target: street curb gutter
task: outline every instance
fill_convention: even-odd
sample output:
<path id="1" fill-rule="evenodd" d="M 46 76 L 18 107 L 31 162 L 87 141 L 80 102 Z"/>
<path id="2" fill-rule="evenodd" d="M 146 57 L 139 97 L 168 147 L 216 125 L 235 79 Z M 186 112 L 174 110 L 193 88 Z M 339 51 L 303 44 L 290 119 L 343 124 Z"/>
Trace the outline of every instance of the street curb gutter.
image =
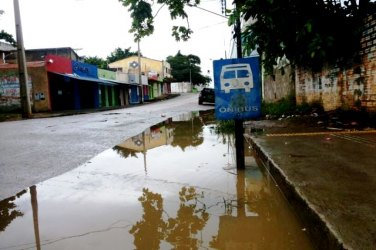
<path id="1" fill-rule="evenodd" d="M 347 249 L 335 233 L 325 221 L 325 219 L 316 212 L 305 198 L 299 192 L 283 172 L 281 169 L 265 151 L 249 134 L 245 134 L 245 139 L 252 147 L 257 156 L 259 157 L 267 171 L 269 172 L 274 179 L 288 201 L 305 226 L 308 233 L 313 243 L 317 249 L 329 249 L 327 250 Z"/>

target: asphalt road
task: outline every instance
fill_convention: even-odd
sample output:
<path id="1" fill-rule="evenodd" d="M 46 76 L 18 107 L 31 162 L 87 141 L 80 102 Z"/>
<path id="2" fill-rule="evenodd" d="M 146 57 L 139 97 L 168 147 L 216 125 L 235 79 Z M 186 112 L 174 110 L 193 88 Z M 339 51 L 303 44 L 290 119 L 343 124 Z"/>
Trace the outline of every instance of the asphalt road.
<path id="1" fill-rule="evenodd" d="M 184 94 L 175 98 L 159 102 L 109 111 L 77 115 L 6 122 L 0 122 L 0 200 L 14 195 L 18 192 L 42 181 L 66 172 L 88 161 L 99 153 L 127 139 L 140 133 L 150 126 L 172 117 L 192 111 L 213 109 L 214 106 L 198 105 L 198 94 Z"/>

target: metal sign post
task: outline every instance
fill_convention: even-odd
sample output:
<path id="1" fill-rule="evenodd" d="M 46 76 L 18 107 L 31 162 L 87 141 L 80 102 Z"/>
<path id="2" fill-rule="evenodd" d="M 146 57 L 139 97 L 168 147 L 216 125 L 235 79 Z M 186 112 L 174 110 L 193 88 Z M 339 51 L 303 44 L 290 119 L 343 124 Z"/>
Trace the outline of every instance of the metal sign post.
<path id="1" fill-rule="evenodd" d="M 235 136 L 236 156 L 236 160 L 237 168 L 240 169 L 245 169 L 244 148 L 244 141 L 243 132 L 244 134 L 243 120 L 237 119 L 235 119 Z M 236 39 L 237 58 L 241 58 L 243 57 L 242 50 L 241 27 L 241 23 L 239 15 L 236 19 L 236 22 L 234 26 L 234 31 Z M 236 9 L 238 9 L 238 5 L 237 0 L 234 1 Z"/>

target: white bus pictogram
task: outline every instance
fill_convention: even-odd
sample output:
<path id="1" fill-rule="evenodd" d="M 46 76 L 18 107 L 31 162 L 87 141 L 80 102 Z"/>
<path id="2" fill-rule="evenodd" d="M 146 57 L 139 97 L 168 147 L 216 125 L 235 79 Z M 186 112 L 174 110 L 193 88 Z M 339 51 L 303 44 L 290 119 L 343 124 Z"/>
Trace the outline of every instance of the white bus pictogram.
<path id="1" fill-rule="evenodd" d="M 220 78 L 221 91 L 222 90 L 226 91 L 224 92 L 229 94 L 230 90 L 239 89 L 244 89 L 246 93 L 247 92 L 250 92 L 254 85 L 252 72 L 249 64 L 230 64 L 232 65 L 228 65 L 222 66 Z"/>

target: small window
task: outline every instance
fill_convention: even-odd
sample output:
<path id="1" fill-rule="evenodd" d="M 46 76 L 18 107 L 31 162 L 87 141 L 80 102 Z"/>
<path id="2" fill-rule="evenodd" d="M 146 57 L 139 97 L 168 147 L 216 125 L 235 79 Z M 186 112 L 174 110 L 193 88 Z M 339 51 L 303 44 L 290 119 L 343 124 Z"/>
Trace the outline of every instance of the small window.
<path id="1" fill-rule="evenodd" d="M 223 76 L 225 80 L 226 79 L 231 79 L 236 78 L 235 71 L 225 71 Z"/>
<path id="2" fill-rule="evenodd" d="M 249 73 L 248 70 L 239 70 L 238 69 L 237 74 L 239 78 L 244 78 L 249 77 Z"/>

